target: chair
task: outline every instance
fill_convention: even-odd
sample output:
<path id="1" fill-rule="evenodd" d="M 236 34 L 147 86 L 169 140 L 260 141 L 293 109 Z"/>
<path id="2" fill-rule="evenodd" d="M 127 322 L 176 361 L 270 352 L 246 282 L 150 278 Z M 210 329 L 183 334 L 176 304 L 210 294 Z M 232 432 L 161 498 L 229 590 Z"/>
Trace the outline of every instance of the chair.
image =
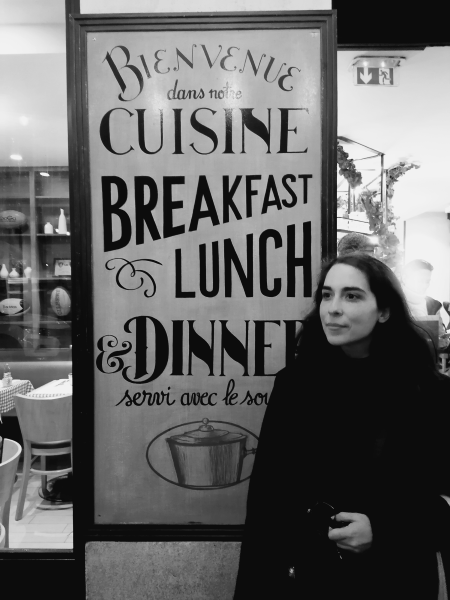
<path id="1" fill-rule="evenodd" d="M 4 440 L 2 464 L 0 462 L 0 525 L 2 525 L 5 531 L 4 532 L 3 546 L 9 548 L 9 525 L 10 507 L 12 492 L 22 447 L 15 441 L 5 438 Z M 2 547 L 1 542 L 0 547 Z"/>
<path id="2" fill-rule="evenodd" d="M 22 516 L 30 472 L 40 474 L 42 478 L 42 487 L 46 487 L 47 475 L 51 474 L 57 476 L 71 472 L 72 466 L 60 469 L 47 469 L 45 463 L 46 457 L 68 454 L 72 455 L 72 395 L 53 398 L 35 398 L 18 394 L 15 397 L 15 405 L 24 444 L 24 459 L 22 479 L 15 519 L 20 520 Z M 33 468 L 32 464 L 41 456 L 41 469 Z"/>

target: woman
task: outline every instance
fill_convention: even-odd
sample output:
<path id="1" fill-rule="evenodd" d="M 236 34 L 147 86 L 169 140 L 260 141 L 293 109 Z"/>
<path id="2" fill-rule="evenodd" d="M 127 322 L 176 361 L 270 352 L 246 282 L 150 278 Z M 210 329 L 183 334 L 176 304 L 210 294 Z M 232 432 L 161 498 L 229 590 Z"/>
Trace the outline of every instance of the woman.
<path id="1" fill-rule="evenodd" d="M 438 596 L 436 549 L 445 552 L 450 532 L 450 508 L 440 494 L 450 494 L 448 437 L 450 393 L 450 379 L 439 375 L 427 345 L 413 324 L 398 282 L 389 268 L 373 257 L 359 253 L 340 256 L 324 267 L 320 276 L 312 310 L 303 323 L 296 360 L 278 374 L 263 423 L 248 495 L 246 524 L 234 600 L 272 598 L 372 600 L 408 599 L 435 600 Z"/>

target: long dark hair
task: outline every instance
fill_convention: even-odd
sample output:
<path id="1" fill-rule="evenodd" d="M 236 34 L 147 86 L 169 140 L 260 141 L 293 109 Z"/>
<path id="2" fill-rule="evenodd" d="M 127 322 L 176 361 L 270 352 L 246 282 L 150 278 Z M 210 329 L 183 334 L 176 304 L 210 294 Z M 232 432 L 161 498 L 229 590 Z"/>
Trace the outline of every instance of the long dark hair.
<path id="1" fill-rule="evenodd" d="M 324 265 L 319 276 L 312 309 L 304 320 L 298 338 L 298 357 L 304 361 L 317 361 L 323 365 L 332 360 L 342 353 L 341 349 L 328 343 L 321 323 L 319 311 L 322 298 L 322 291 L 327 274 L 334 265 L 343 264 L 356 268 L 366 276 L 369 286 L 376 299 L 379 310 L 389 309 L 389 319 L 383 323 L 377 323 L 374 330 L 370 347 L 370 354 L 382 372 L 389 373 L 405 370 L 419 384 L 425 380 L 438 377 L 436 364 L 424 335 L 412 318 L 399 282 L 393 272 L 382 262 L 370 255 L 358 252 L 338 256 Z"/>

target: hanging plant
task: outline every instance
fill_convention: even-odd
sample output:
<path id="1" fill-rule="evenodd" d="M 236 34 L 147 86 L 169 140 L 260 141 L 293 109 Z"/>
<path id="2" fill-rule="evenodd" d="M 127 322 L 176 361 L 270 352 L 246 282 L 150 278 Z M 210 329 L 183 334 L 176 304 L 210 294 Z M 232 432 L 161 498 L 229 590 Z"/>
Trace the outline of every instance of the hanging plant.
<path id="1" fill-rule="evenodd" d="M 362 176 L 360 172 L 355 167 L 353 159 L 349 159 L 349 154 L 344 151 L 342 145 L 338 144 L 337 147 L 337 160 L 339 167 L 339 174 L 343 176 L 349 183 L 352 189 L 361 185 L 362 181 Z"/>
<path id="2" fill-rule="evenodd" d="M 398 248 L 400 242 L 395 233 L 396 227 L 395 221 L 399 218 L 394 215 L 392 210 L 388 209 L 386 219 L 386 224 L 383 220 L 383 209 L 382 204 L 379 198 L 379 191 L 372 191 L 365 189 L 361 194 L 360 198 L 364 205 L 368 219 L 370 231 L 377 235 L 379 242 L 378 258 L 390 267 L 395 268 L 398 264 L 401 258 Z"/>
<path id="3" fill-rule="evenodd" d="M 390 169 L 386 173 L 386 194 L 389 206 L 389 202 L 394 195 L 394 191 L 393 187 L 400 177 L 404 175 L 408 171 L 413 168 L 417 169 L 419 166 L 412 163 L 401 162 L 399 165 Z"/>
<path id="4" fill-rule="evenodd" d="M 369 229 L 374 233 L 378 235 L 382 224 L 382 214 L 381 203 L 375 201 L 375 197 L 378 195 L 378 191 L 371 191 L 365 188 L 360 195 L 360 200 L 364 206 L 365 211 L 368 219 L 369 225 Z"/>
<path id="5" fill-rule="evenodd" d="M 383 212 L 381 201 L 377 199 L 379 192 L 366 190 L 363 191 L 360 198 L 364 204 L 369 223 L 369 229 L 379 237 L 380 253 L 379 258 L 389 266 L 394 269 L 399 266 L 402 260 L 403 256 L 399 249 L 399 240 L 395 233 L 397 217 L 392 210 L 392 200 L 394 193 L 394 185 L 398 180 L 402 176 L 408 171 L 413 168 L 419 168 L 418 165 L 403 162 L 396 166 L 386 171 L 386 195 L 388 207 L 386 218 L 386 223 L 383 222 Z"/>
<path id="6" fill-rule="evenodd" d="M 399 240 L 395 233 L 397 218 L 391 207 L 391 203 L 394 193 L 394 184 L 410 169 L 420 167 L 411 163 L 402 162 L 397 166 L 386 171 L 386 197 L 388 206 L 385 223 L 383 219 L 383 209 L 379 190 L 371 191 L 365 188 L 360 195 L 359 202 L 363 205 L 369 224 L 369 230 L 379 238 L 379 249 L 378 258 L 394 270 L 402 262 L 402 253 L 399 249 Z M 361 172 L 357 171 L 353 161 L 338 143 L 337 151 L 339 174 L 345 177 L 352 189 L 362 184 Z"/>

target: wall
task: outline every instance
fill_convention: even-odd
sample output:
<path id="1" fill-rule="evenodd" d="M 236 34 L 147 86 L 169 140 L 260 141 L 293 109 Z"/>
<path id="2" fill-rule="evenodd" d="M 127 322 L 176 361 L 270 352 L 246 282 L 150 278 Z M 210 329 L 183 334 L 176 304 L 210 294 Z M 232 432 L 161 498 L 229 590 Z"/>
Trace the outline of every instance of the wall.
<path id="1" fill-rule="evenodd" d="M 426 212 L 406 220 L 405 251 L 405 263 L 417 258 L 421 258 L 431 263 L 434 267 L 433 275 L 428 294 L 442 302 L 450 300 L 449 274 L 450 270 L 450 222 L 444 212 Z"/>
<path id="2" fill-rule="evenodd" d="M 239 555 L 240 544 L 236 542 L 119 542 L 92 542 L 87 545 L 86 552 L 87 600 L 231 600 L 233 596 Z"/>

